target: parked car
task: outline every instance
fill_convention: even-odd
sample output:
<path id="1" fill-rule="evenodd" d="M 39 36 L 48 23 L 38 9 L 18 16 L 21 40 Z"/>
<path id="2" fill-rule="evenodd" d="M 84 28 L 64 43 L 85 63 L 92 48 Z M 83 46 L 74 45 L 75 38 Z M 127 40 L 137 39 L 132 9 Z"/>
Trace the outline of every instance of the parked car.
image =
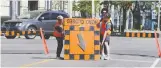
<path id="1" fill-rule="evenodd" d="M 62 15 L 64 18 L 68 18 L 69 16 L 69 14 L 63 11 L 40 11 L 36 10 L 38 11 L 31 11 L 26 13 L 19 16 L 18 15 L 18 19 L 14 20 L 8 20 L 3 23 L 1 27 L 1 31 L 14 31 L 12 30 L 17 31 L 35 31 L 40 29 L 41 28 L 45 31 L 44 34 L 45 39 L 49 39 L 52 34 L 54 30 L 53 27 L 56 22 L 57 17 L 58 15 Z M 33 39 L 37 36 L 35 35 L 25 35 L 25 38 L 28 39 Z M 17 36 L 4 36 L 9 39 L 13 39 Z"/>

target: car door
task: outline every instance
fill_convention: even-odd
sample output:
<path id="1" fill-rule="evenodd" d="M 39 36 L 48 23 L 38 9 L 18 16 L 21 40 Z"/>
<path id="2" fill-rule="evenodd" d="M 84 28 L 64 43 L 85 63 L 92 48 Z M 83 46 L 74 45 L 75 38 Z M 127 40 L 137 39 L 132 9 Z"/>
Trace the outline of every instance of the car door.
<path id="1" fill-rule="evenodd" d="M 40 22 L 39 24 L 42 29 L 46 31 L 48 30 L 47 27 L 47 25 L 48 27 L 47 22 L 50 22 L 50 13 L 46 13 L 42 14 L 39 18 Z"/>

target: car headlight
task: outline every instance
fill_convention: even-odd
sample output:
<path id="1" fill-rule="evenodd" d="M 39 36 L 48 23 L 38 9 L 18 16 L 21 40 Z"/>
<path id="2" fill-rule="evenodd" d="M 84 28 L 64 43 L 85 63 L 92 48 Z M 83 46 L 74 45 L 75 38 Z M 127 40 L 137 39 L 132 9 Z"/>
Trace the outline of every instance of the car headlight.
<path id="1" fill-rule="evenodd" d="M 17 23 L 16 26 L 22 26 L 22 23 Z"/>

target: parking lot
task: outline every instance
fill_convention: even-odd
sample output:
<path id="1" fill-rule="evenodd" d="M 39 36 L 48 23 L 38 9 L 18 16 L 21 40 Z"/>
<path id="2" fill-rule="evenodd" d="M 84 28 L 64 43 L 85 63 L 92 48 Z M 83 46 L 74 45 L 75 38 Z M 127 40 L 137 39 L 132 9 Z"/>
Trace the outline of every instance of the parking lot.
<path id="1" fill-rule="evenodd" d="M 1 66 L 4 67 L 161 67 L 161 59 L 159 58 L 158 57 L 157 52 L 156 43 L 154 38 L 135 38 L 117 37 L 111 37 L 111 46 L 110 44 L 111 52 L 111 59 L 109 60 L 100 60 L 96 61 L 92 60 L 87 61 L 83 60 L 59 60 L 55 59 L 56 55 L 56 48 L 57 46 L 56 39 L 53 37 L 46 41 L 49 49 L 49 54 L 47 55 L 44 54 L 43 46 L 42 41 L 39 36 L 34 39 L 25 39 L 24 37 L 13 39 L 6 39 L 6 38 L 2 36 L 1 39 Z M 159 38 L 159 41 L 161 41 L 161 38 Z M 61 56 L 63 57 L 63 51 Z"/>

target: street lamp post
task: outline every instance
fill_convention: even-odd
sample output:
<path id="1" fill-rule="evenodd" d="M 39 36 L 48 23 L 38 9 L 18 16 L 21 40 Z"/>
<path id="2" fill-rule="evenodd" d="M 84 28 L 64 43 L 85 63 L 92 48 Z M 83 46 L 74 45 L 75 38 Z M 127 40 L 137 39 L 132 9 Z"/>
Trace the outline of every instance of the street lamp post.
<path id="1" fill-rule="evenodd" d="M 161 6 L 161 1 L 159 0 L 159 2 L 158 9 L 159 7 L 158 16 L 158 29 L 156 30 L 160 31 L 160 12 L 161 8 L 160 10 Z"/>

